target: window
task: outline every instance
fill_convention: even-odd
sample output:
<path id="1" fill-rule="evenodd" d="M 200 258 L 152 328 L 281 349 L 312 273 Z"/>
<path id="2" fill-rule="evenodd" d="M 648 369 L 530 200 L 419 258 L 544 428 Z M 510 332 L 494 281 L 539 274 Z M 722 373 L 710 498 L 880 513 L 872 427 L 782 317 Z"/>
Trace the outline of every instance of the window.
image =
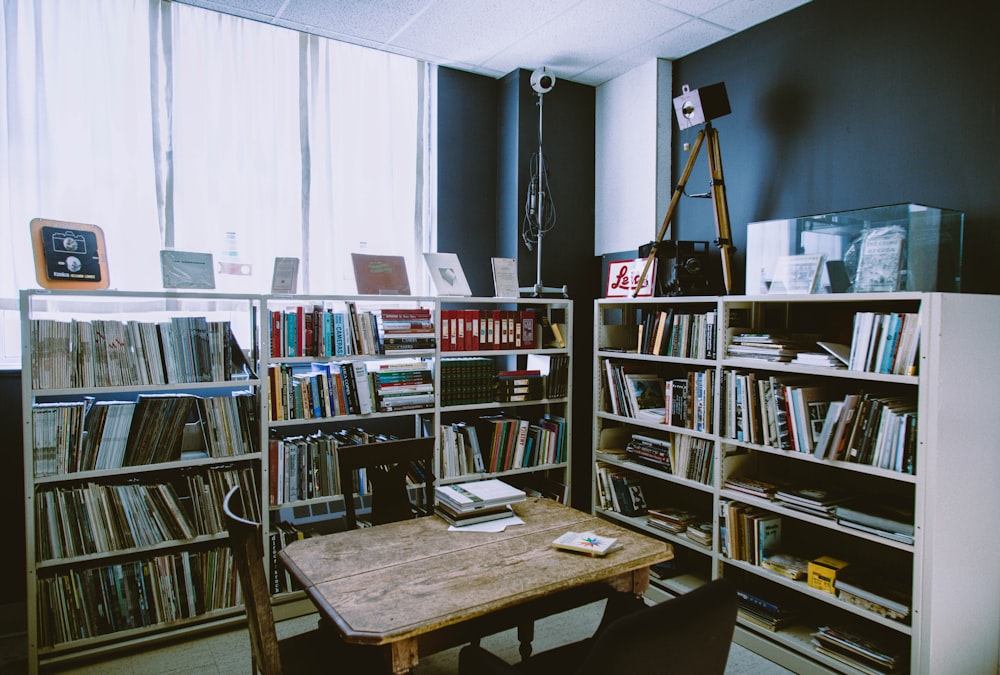
<path id="1" fill-rule="evenodd" d="M 1 39 L 7 66 L 0 74 L 7 105 L 0 108 L 0 239 L 11 253 L 11 264 L 0 266 L 0 308 L 6 315 L 2 358 L 18 360 L 17 290 L 36 286 L 28 224 L 34 217 L 98 224 L 105 232 L 111 287 L 126 290 L 160 290 L 159 251 L 164 248 L 212 253 L 216 263 L 216 288 L 221 291 L 268 293 L 275 256 L 300 257 L 299 292 L 355 293 L 349 255 L 353 251 L 404 255 L 415 292 L 426 282 L 420 253 L 432 246 L 429 157 L 429 66 L 418 61 L 176 3 L 154 0 L 96 0 L 56 4 L 38 0 L 0 3 Z"/>

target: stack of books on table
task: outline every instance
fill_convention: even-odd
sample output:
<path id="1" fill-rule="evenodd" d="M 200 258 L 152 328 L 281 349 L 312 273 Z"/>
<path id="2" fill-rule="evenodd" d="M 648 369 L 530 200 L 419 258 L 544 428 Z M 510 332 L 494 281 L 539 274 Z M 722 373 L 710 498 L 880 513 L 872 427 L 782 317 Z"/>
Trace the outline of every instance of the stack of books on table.
<path id="1" fill-rule="evenodd" d="M 470 525 L 508 517 L 512 514 L 511 505 L 525 500 L 526 492 L 497 479 L 489 479 L 462 483 L 435 486 L 436 505 L 435 510 L 439 516 L 454 526 Z"/>

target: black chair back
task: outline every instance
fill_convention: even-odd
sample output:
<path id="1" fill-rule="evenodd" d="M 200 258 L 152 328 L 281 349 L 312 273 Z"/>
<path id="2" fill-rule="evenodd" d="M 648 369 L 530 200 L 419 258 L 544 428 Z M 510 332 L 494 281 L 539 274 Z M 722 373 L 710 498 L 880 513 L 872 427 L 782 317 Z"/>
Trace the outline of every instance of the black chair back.
<path id="1" fill-rule="evenodd" d="M 358 527 L 355 497 L 358 487 L 355 483 L 355 471 L 364 467 L 372 487 L 372 525 L 378 525 L 433 513 L 434 488 L 433 457 L 436 437 L 424 437 L 386 441 L 357 445 L 342 445 L 337 448 L 338 471 L 345 504 L 346 523 L 349 530 Z M 416 472 L 416 479 L 422 483 L 418 505 L 411 502 L 407 485 L 407 473 Z"/>

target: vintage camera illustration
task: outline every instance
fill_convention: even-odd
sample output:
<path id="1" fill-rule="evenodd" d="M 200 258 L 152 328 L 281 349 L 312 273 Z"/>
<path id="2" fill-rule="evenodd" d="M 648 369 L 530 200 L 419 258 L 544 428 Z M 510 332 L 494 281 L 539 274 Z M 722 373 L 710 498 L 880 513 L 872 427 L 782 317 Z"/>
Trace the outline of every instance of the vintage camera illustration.
<path id="1" fill-rule="evenodd" d="M 87 255 L 87 247 L 84 235 L 70 231 L 52 233 L 52 250 L 57 253 L 64 253 L 74 255 Z"/>

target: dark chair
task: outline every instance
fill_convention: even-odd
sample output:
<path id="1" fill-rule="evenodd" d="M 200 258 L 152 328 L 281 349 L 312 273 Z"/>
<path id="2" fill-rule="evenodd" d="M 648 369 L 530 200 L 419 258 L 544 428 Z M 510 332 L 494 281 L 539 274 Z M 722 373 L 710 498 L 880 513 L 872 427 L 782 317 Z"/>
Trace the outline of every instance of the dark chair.
<path id="1" fill-rule="evenodd" d="M 338 470 L 345 503 L 347 529 L 355 529 L 358 525 L 357 513 L 354 496 L 358 490 L 355 484 L 355 470 L 364 468 L 372 488 L 371 524 L 376 525 L 433 514 L 434 487 L 433 460 L 435 437 L 429 436 L 356 445 L 340 445 L 337 449 Z M 418 481 L 423 481 L 418 505 L 411 502 L 407 485 L 407 473 L 416 472 Z"/>
<path id="2" fill-rule="evenodd" d="M 534 655 L 516 665 L 510 665 L 492 653 L 476 645 L 465 646 L 460 652 L 459 675 L 480 675 L 564 673 L 579 675 L 640 675 L 656 673 L 696 673 L 706 675 L 724 673 L 736 621 L 738 596 L 732 582 L 719 578 L 676 598 L 614 616 L 620 611 L 609 606 L 604 620 L 593 637 Z"/>
<path id="3" fill-rule="evenodd" d="M 376 668 L 380 662 L 376 652 L 343 643 L 328 629 L 319 627 L 279 641 L 272 612 L 263 556 L 262 525 L 242 517 L 245 512 L 239 486 L 233 486 L 224 498 L 223 507 L 229 539 L 246 609 L 252 656 L 252 673 L 267 675 L 292 675 L 296 673 L 308 674 L 328 671 L 331 663 L 358 665 L 363 668 Z M 357 670 L 353 672 L 374 672 L 371 670 Z"/>

